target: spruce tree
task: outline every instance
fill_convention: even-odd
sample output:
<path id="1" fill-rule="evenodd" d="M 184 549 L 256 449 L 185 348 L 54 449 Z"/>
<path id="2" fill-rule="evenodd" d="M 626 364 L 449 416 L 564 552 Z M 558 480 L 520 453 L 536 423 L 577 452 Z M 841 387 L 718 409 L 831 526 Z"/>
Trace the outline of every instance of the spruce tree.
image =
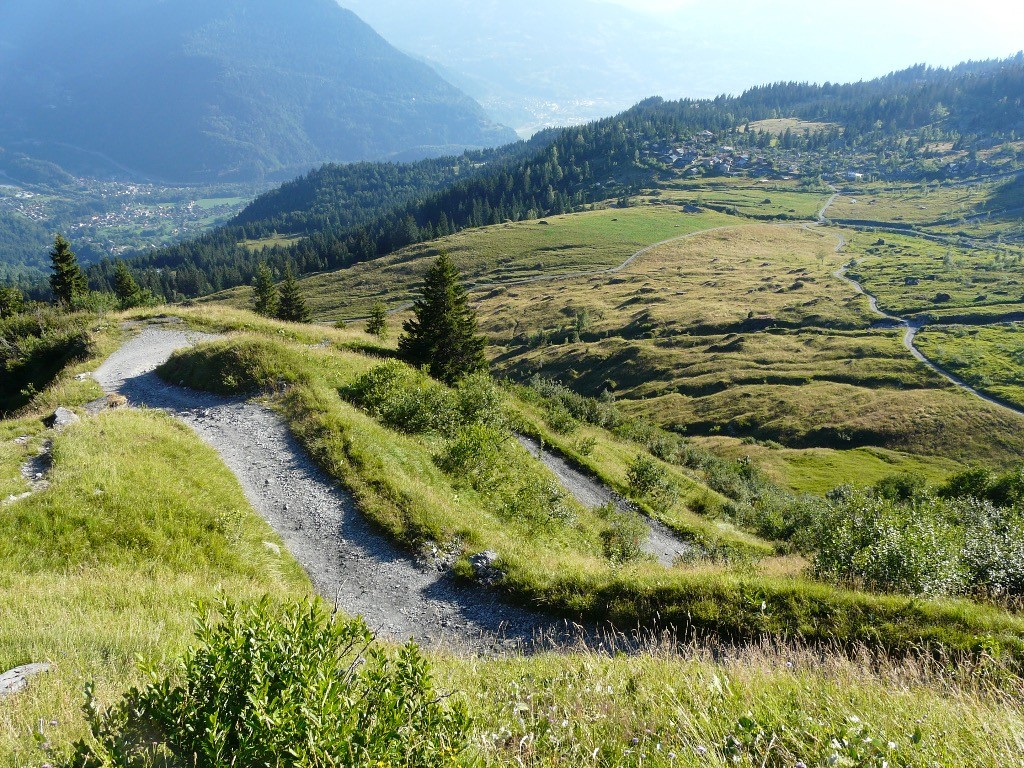
<path id="1" fill-rule="evenodd" d="M 381 338 L 386 338 L 388 334 L 387 321 L 387 314 L 385 306 L 382 302 L 376 301 L 372 306 L 366 326 L 366 331 Z"/>
<path id="2" fill-rule="evenodd" d="M 265 263 L 260 263 L 257 267 L 254 278 L 253 287 L 253 308 L 257 314 L 267 317 L 277 317 L 279 297 L 277 288 L 274 283 L 272 273 Z"/>
<path id="3" fill-rule="evenodd" d="M 311 314 L 300 291 L 297 281 L 292 273 L 290 268 L 286 268 L 285 278 L 280 287 L 277 314 L 278 319 L 291 322 L 307 323 L 311 321 Z"/>
<path id="4" fill-rule="evenodd" d="M 119 306 L 122 310 L 140 306 L 149 303 L 152 297 L 149 291 L 143 290 L 135 280 L 127 266 L 123 261 L 118 261 L 115 266 L 114 287 L 114 292 L 118 300 Z"/>
<path id="5" fill-rule="evenodd" d="M 50 255 L 53 273 L 50 277 L 50 283 L 54 296 L 55 303 L 66 308 L 71 308 L 75 300 L 88 292 L 88 282 L 68 241 L 62 235 L 57 234 Z"/>
<path id="6" fill-rule="evenodd" d="M 460 280 L 459 272 L 447 253 L 442 253 L 427 272 L 421 294 L 413 307 L 414 316 L 403 325 L 404 334 L 399 342 L 399 352 L 407 361 L 420 366 L 429 366 L 431 375 L 449 384 L 470 373 L 486 369 L 487 363 L 484 351 L 487 342 L 478 332 L 477 318 L 468 303 L 468 295 Z"/>

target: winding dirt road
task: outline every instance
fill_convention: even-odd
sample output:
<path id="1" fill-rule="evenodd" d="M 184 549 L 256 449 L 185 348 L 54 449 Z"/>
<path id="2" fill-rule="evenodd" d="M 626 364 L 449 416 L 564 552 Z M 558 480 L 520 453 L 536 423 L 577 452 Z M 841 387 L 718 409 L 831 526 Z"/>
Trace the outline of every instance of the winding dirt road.
<path id="1" fill-rule="evenodd" d="M 239 399 L 228 399 L 169 385 L 158 378 L 153 371 L 175 351 L 214 337 L 173 326 L 146 327 L 114 353 L 93 375 L 106 392 L 124 394 L 132 405 L 163 409 L 191 426 L 203 440 L 215 448 L 239 481 L 252 507 L 274 528 L 309 575 L 317 591 L 350 615 L 360 615 L 382 635 L 400 642 L 412 638 L 423 645 L 481 652 L 529 651 L 600 640 L 595 631 L 504 603 L 496 592 L 455 581 L 448 573 L 420 564 L 395 547 L 360 514 L 352 498 L 313 464 L 277 415 L 263 405 Z"/>
<path id="2" fill-rule="evenodd" d="M 847 275 L 850 266 L 848 263 L 832 274 L 836 277 L 850 285 L 857 293 L 866 297 L 872 312 L 884 320 L 891 322 L 894 327 L 901 327 L 905 329 L 903 344 L 913 357 L 928 368 L 960 389 L 992 405 L 1009 410 L 1024 418 L 1024 410 L 1013 404 L 980 391 L 955 374 L 936 363 L 921 352 L 915 345 L 916 336 L 928 323 L 912 320 L 888 313 L 880 308 L 876 297 L 869 292 L 857 281 Z M 825 225 L 827 209 L 834 203 L 840 193 L 836 190 L 818 214 L 818 225 Z M 838 241 L 835 250 L 837 254 L 845 247 L 846 241 L 841 235 L 837 235 Z"/>

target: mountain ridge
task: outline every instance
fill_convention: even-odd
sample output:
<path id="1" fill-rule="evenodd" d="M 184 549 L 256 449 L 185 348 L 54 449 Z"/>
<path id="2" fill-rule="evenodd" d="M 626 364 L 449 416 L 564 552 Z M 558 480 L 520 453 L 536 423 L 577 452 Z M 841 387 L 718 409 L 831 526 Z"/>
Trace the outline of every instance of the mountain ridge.
<path id="1" fill-rule="evenodd" d="M 159 179 L 189 182 L 293 176 L 321 163 L 446 154 L 454 148 L 491 146 L 515 139 L 512 131 L 490 122 L 480 106 L 425 65 L 396 50 L 353 13 L 328 0 L 300 0 L 301 8 L 274 0 L 169 3 L 152 0 L 136 4 L 79 2 L 67 8 L 54 2 L 15 3 L 0 13 L 1 96 L 13 118 L 0 127 L 0 144 L 74 169 L 85 164 L 82 155 L 107 161 L 110 169 Z M 59 57 L 40 57 L 42 35 Z"/>

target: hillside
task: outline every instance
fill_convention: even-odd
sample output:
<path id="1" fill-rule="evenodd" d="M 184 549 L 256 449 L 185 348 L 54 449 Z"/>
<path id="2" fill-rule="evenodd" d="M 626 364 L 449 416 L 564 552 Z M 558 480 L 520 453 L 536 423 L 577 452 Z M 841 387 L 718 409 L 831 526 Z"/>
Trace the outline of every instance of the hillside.
<path id="1" fill-rule="evenodd" d="M 0 565 L 8 610 L 0 622 L 0 660 L 6 666 L 53 659 L 58 664 L 5 703 L 9 726 L 0 732 L 0 766 L 31 764 L 43 752 L 52 765 L 75 766 L 73 741 L 101 750 L 136 743 L 141 755 L 161 744 L 177 750 L 208 733 L 222 739 L 246 731 L 246 750 L 268 743 L 329 751 L 331 734 L 367 696 L 415 703 L 417 692 L 471 718 L 425 718 L 392 732 L 393 751 L 419 742 L 419 730 L 446 725 L 454 731 L 444 760 L 461 765 L 509 766 L 540 758 L 552 764 L 686 766 L 826 764 L 873 765 L 898 758 L 901 765 L 1003 765 L 1017 743 L 1024 628 L 1004 589 L 1020 594 L 1020 568 L 969 571 L 972 579 L 1011 578 L 986 600 L 949 576 L 947 555 L 984 568 L 982 547 L 1014 545 L 1019 534 L 964 516 L 955 532 L 933 516 L 975 509 L 973 500 L 943 500 L 924 488 L 911 508 L 895 482 L 819 501 L 787 495 L 741 461 L 718 461 L 698 445 L 549 383 L 503 388 L 479 378 L 452 390 L 387 357 L 392 347 L 360 331 L 275 323 L 241 312 L 202 308 L 77 318 L 92 349 L 56 375 L 18 418 L 0 421 L 0 487 L 6 495 Z M 587 507 L 532 453 L 505 439 L 489 450 L 466 450 L 474 436 L 503 436 L 510 428 L 535 435 L 591 482 L 622 491 L 636 505 L 623 511 Z M 184 675 L 197 675 L 181 721 L 169 721 L 161 703 L 182 702 L 160 682 L 145 691 L 154 708 L 108 709 L 154 678 L 177 686 Z M 671 564 L 660 563 L 634 545 L 659 518 L 689 550 Z M 857 509 L 878 515 L 890 546 L 926 559 L 886 564 L 873 559 L 871 517 L 848 521 Z M 151 408 L 111 410 L 90 416 L 82 406 L 104 388 Z M 685 634 L 589 634 L 594 622 L 610 618 L 620 627 L 685 626 Z M 39 421 L 57 402 L 76 408 L 83 420 L 59 432 Z M 864 545 L 865 577 L 846 581 L 836 557 Z M 372 684 L 337 708 L 332 704 L 364 667 Z M 38 451 L 53 457 L 43 479 L 19 477 L 19 465 L 39 466 Z M 287 718 L 298 698 L 267 694 L 287 686 L 317 718 Z M 103 716 L 86 723 L 78 713 L 83 686 Z M 323 622 L 334 604 L 333 631 L 309 637 L 307 616 Z M 187 716 L 216 696 L 229 697 L 212 718 Z M 354 611 L 365 612 L 377 631 L 350 633 Z M 636 465 L 651 466 L 659 479 L 652 488 L 636 481 Z M 990 522 L 1018 520 L 1011 508 L 989 506 Z M 434 647 L 428 658 L 402 643 L 411 634 Z M 328 651 L 339 638 L 345 652 L 360 649 L 339 666 Z M 291 726 L 247 730 L 267 715 Z M 138 730 L 140 718 L 162 717 L 163 728 Z M 180 350 L 155 376 L 148 370 L 177 346 Z M 208 650 L 215 655 L 199 666 L 181 661 Z M 523 635 L 530 622 L 548 627 L 542 637 Z M 377 728 L 359 748 L 379 750 Z M 923 585 L 871 581 L 924 577 Z M 315 587 L 323 601 L 302 603 Z"/>
<path id="2" fill-rule="evenodd" d="M 338 176 L 335 191 L 326 186 L 304 204 L 323 207 L 313 215 L 303 216 L 283 194 L 253 217 L 243 213 L 249 229 L 266 232 L 277 222 L 292 223 L 299 234 L 312 235 L 266 251 L 240 244 L 240 232 L 229 228 L 176 248 L 155 251 L 135 260 L 144 283 L 164 296 L 195 296 L 250 282 L 257 263 L 263 259 L 280 272 L 286 264 L 299 273 L 334 269 L 393 252 L 404 246 L 463 229 L 560 214 L 609 201 L 618 201 L 684 178 L 701 179 L 735 175 L 773 180 L 798 178 L 808 184 L 845 179 L 847 172 L 910 181 L 970 178 L 975 175 L 1007 173 L 1021 166 L 1011 139 L 1022 131 L 1020 103 L 1024 73 L 1024 57 L 1001 61 L 970 63 L 948 70 L 917 67 L 872 81 L 845 85 L 778 84 L 752 89 L 738 97 L 675 101 L 651 99 L 618 116 L 574 128 L 548 132 L 522 148 L 526 153 L 507 162 L 494 162 L 436 188 L 423 187 L 413 195 L 388 198 L 386 184 L 374 186 L 374 175 L 391 180 L 396 170 L 368 168 Z M 373 218 L 357 224 L 347 214 L 353 195 L 365 195 L 368 190 L 383 193 L 374 205 Z M 95 287 L 109 286 L 110 266 L 92 272 Z M 774 132 L 778 124 L 799 128 Z M 789 216 L 786 209 L 771 215 Z"/>
<path id="3" fill-rule="evenodd" d="M 116 175 L 182 182 L 287 177 L 324 162 L 438 155 L 466 147 L 498 145 L 514 138 L 513 132 L 492 123 L 477 104 L 424 65 L 398 52 L 355 16 L 330 0 L 281 1 L 87 2 L 71 4 L 17 0 L 0 8 L 0 96 L 8 116 L 0 128 L 0 148 L 57 164 L 80 175 Z"/>

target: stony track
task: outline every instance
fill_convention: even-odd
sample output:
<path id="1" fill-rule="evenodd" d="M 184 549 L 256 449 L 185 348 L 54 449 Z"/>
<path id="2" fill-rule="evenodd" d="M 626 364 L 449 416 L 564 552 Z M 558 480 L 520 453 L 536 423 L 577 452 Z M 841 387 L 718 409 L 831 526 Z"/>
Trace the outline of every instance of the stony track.
<path id="1" fill-rule="evenodd" d="M 147 326 L 119 349 L 93 375 L 106 392 L 124 394 L 132 405 L 161 409 L 184 421 L 215 450 L 238 479 L 252 507 L 278 532 L 290 552 L 305 569 L 318 592 L 350 615 L 361 615 L 381 635 L 400 642 L 411 638 L 424 645 L 477 652 L 523 651 L 601 642 L 596 630 L 582 628 L 544 614 L 508 604 L 494 591 L 456 581 L 446 570 L 419 562 L 393 545 L 362 516 L 352 498 L 313 464 L 276 413 L 257 402 L 219 397 L 164 383 L 153 371 L 175 351 L 212 337 L 172 325 L 160 327 Z"/>

